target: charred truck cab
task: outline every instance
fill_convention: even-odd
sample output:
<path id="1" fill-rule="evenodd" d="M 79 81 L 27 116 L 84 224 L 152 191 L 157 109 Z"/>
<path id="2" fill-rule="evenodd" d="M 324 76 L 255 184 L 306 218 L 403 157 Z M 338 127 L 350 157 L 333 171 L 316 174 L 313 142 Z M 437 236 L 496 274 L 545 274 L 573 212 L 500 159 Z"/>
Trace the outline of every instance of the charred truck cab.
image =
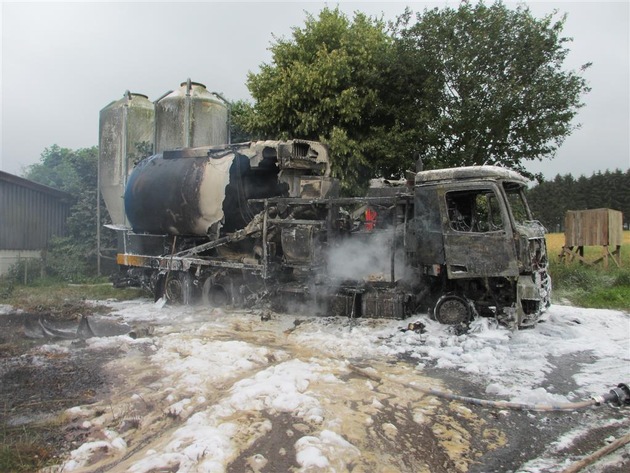
<path id="1" fill-rule="evenodd" d="M 414 200 L 414 217 L 408 228 L 409 237 L 408 256 L 412 266 L 418 270 L 430 284 L 434 319 L 447 324 L 466 322 L 474 314 L 494 316 L 504 322 L 522 327 L 534 324 L 550 302 L 550 283 L 543 226 L 532 218 L 523 191 L 527 183 L 526 179 L 516 172 L 496 166 L 478 166 L 418 172 L 415 177 Z"/>
<path id="2" fill-rule="evenodd" d="M 374 189 L 365 197 L 339 197 L 339 183 L 330 176 L 328 149 L 320 143 L 301 140 L 257 142 L 164 151 L 139 162 L 129 176 L 124 196 L 126 224 L 114 226 L 119 235 L 118 262 L 121 268 L 118 285 L 144 285 L 157 297 L 183 303 L 200 302 L 213 306 L 244 306 L 269 302 L 275 310 L 339 316 L 403 318 L 426 309 L 442 324 L 468 323 L 476 315 L 495 317 L 504 323 L 520 327 L 534 324 L 549 303 L 550 284 L 543 227 L 532 218 L 522 191 L 527 181 L 517 173 L 503 168 L 484 166 L 418 172 L 403 185 Z"/>

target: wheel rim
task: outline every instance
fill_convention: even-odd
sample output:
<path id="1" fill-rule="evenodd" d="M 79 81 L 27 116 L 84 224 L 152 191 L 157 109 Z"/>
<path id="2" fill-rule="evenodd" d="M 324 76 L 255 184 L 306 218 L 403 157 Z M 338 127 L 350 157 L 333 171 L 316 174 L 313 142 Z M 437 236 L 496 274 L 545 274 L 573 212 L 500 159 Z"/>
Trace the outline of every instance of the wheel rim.
<path id="1" fill-rule="evenodd" d="M 470 320 L 471 314 L 470 304 L 467 300 L 459 296 L 453 295 L 447 295 L 440 298 L 436 304 L 434 314 L 437 321 L 444 324 L 453 325 L 462 323 L 466 323 Z"/>
<path id="2" fill-rule="evenodd" d="M 173 272 L 168 274 L 167 274 L 164 283 L 163 293 L 167 300 L 173 302 L 183 304 L 187 304 L 191 303 L 193 295 L 192 292 L 192 285 L 193 287 L 192 276 L 186 272 Z"/>
<path id="3" fill-rule="evenodd" d="M 166 281 L 164 291 L 166 296 L 168 300 L 176 302 L 180 302 L 182 300 L 183 292 L 183 288 L 182 284 L 180 280 L 176 278 L 171 278 Z"/>

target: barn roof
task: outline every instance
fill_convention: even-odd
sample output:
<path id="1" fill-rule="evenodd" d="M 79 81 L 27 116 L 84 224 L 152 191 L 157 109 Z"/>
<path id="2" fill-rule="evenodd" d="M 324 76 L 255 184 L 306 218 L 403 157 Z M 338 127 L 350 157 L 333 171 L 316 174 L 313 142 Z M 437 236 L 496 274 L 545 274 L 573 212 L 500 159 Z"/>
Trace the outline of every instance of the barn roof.
<path id="1" fill-rule="evenodd" d="M 66 200 L 72 197 L 69 193 L 43 185 L 27 179 L 2 171 L 0 171 L 0 181 L 8 182 L 9 183 L 36 191 L 41 192 L 57 199 Z"/>

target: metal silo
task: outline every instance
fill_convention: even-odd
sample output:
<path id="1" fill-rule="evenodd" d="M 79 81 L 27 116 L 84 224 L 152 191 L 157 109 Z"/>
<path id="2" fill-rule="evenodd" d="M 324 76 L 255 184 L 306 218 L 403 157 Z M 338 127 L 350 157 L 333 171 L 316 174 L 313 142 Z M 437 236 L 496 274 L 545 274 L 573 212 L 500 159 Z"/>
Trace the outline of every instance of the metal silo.
<path id="1" fill-rule="evenodd" d="M 102 194 L 113 224 L 118 225 L 126 225 L 123 198 L 128 177 L 137 161 L 151 154 L 153 144 L 154 122 L 154 105 L 147 96 L 126 91 L 122 99 L 112 102 L 100 111 L 99 134 L 99 188 Z"/>
<path id="2" fill-rule="evenodd" d="M 155 106 L 155 153 L 180 148 L 190 148 L 225 144 L 229 142 L 228 118 L 228 106 L 214 94 L 210 93 L 203 84 L 193 82 L 189 79 L 182 83 L 179 89 L 168 94 L 156 101 Z"/>

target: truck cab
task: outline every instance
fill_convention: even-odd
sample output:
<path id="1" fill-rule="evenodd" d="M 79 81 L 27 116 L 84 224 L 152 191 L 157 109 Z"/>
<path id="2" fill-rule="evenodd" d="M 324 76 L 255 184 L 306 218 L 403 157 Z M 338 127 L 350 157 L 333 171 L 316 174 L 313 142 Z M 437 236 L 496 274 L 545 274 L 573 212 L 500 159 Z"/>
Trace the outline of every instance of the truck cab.
<path id="1" fill-rule="evenodd" d="M 454 324 L 467 321 L 475 312 L 481 315 L 493 315 L 505 323 L 521 327 L 534 324 L 549 304 L 550 282 L 547 271 L 548 265 L 543 225 L 533 219 L 523 192 L 528 181 L 517 172 L 496 166 L 473 166 L 420 172 L 415 175 L 414 192 L 414 215 L 408 227 L 407 260 L 429 287 L 433 316 L 440 322 Z"/>

